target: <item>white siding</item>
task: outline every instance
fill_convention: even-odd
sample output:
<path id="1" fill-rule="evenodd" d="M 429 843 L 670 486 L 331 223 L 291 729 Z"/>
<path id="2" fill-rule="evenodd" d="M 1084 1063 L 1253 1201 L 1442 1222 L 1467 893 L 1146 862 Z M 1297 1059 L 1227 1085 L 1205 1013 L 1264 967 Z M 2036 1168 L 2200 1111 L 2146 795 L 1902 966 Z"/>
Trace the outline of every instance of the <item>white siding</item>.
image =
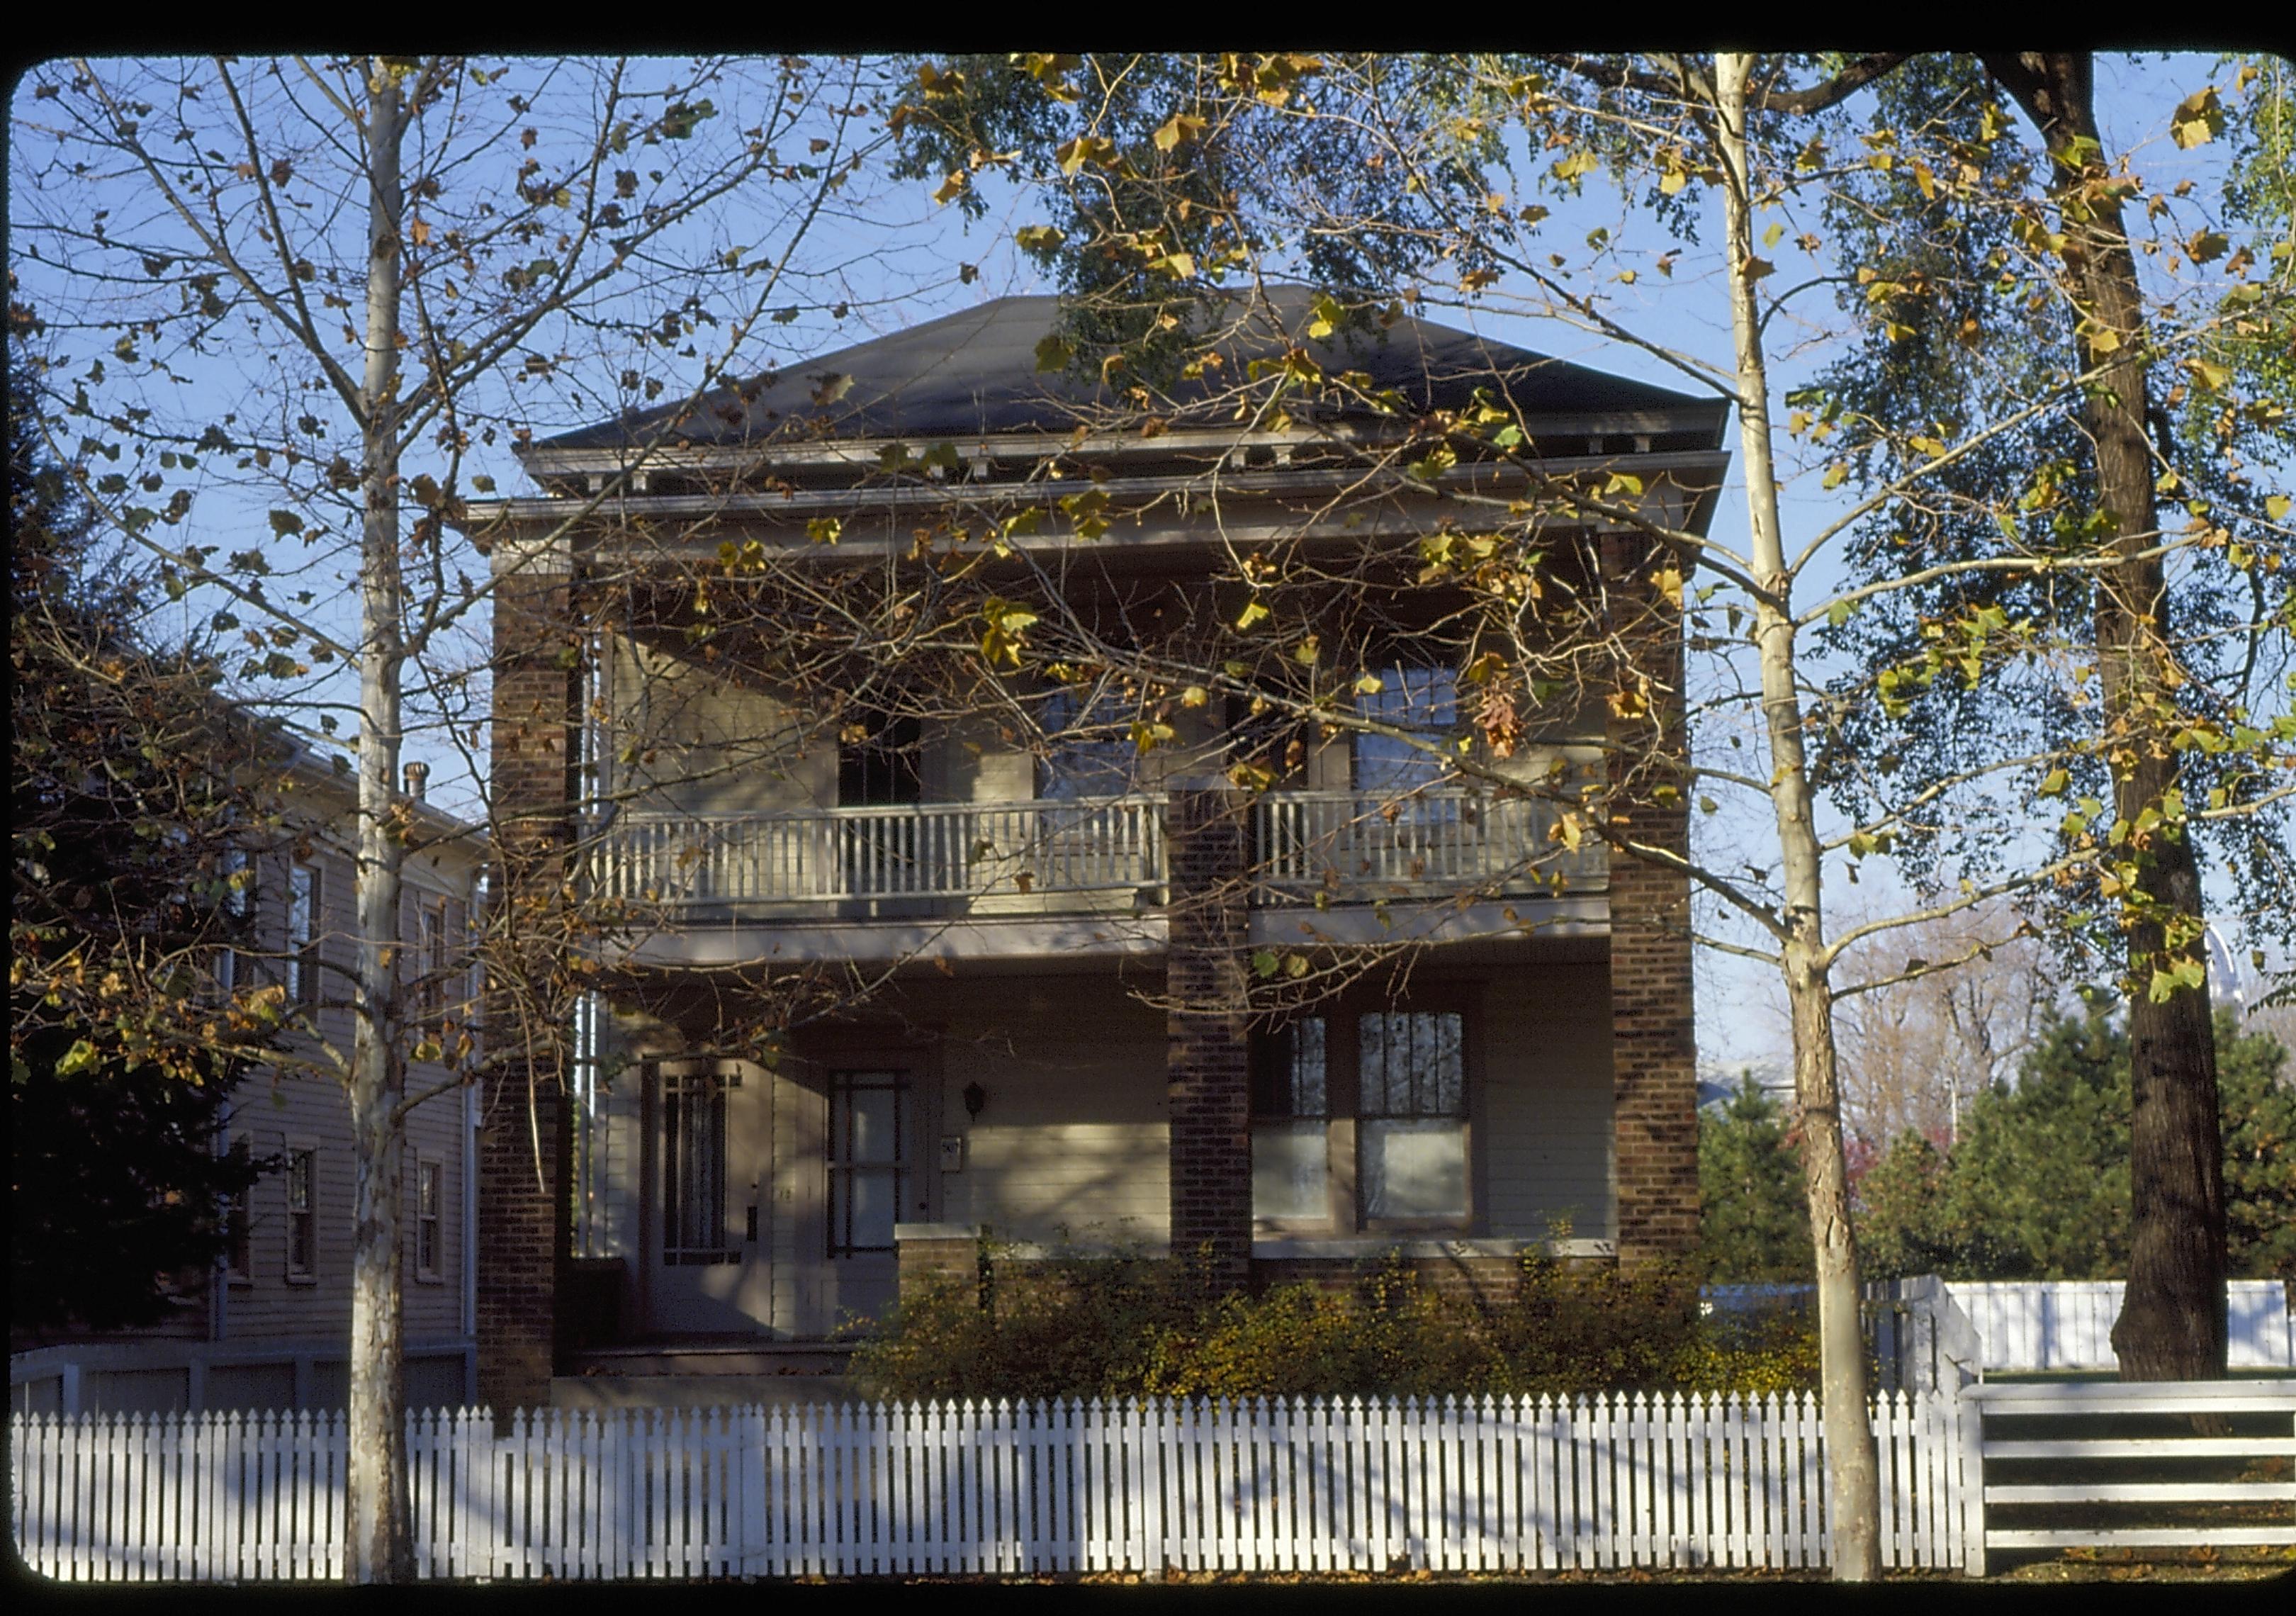
<path id="1" fill-rule="evenodd" d="M 964 1168 L 944 1177 L 944 1217 L 950 1221 L 990 1224 L 997 1237 L 1032 1242 L 1137 1242 L 1160 1248 L 1168 1236 L 1168 1144 L 1166 1107 L 1167 1055 L 1164 1017 L 1131 999 L 1114 978 L 1075 978 L 980 984 L 943 1044 L 944 1127 L 968 1135 Z M 989 1097 L 980 1119 L 967 1119 L 961 1092 L 977 1081 Z"/>
<path id="2" fill-rule="evenodd" d="M 1615 1238 L 1615 1196 L 1612 1149 L 1613 1101 L 1608 972 L 1602 964 L 1540 965 L 1512 971 L 1487 988 L 1482 1009 L 1483 1149 L 1488 1231 L 1495 1237 L 1545 1237 L 1554 1218 L 1567 1218 L 1576 1239 Z"/>

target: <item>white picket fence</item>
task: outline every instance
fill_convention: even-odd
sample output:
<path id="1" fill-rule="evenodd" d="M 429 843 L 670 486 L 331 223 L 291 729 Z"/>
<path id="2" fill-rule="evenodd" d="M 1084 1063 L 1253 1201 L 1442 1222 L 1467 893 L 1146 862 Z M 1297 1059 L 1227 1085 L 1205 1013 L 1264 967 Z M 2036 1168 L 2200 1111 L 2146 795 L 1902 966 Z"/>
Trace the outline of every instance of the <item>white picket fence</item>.
<path id="1" fill-rule="evenodd" d="M 521 1411 L 499 1438 L 486 1410 L 424 1415 L 409 1420 L 410 1483 L 418 1571 L 427 1578 L 536 1579 L 1200 1571 L 1503 1571 L 1668 1567 L 1804 1568 L 1826 1563 L 1822 1431 L 1815 1398 L 1787 1397 L 1272 1400 L 861 1405 L 735 1410 Z M 17 1416 L 13 1422 L 15 1541 L 27 1563 L 65 1580 L 302 1579 L 340 1577 L 345 1437 L 340 1415 Z M 1955 1398 L 1886 1394 L 1876 1405 L 1886 1563 L 1892 1567 L 1960 1567 L 1975 1522 L 1961 1473 L 1971 1454 Z"/>
<path id="2" fill-rule="evenodd" d="M 2114 1368 L 2118 1364 L 2109 1337 L 2122 1307 L 2124 1280 L 2038 1282 L 1946 1282 L 1947 1291 L 1969 1318 L 1981 1346 L 1981 1366 L 1985 1370 L 2038 1371 Z M 2234 1370 L 2296 1366 L 2296 1320 L 2292 1320 L 2285 1288 L 2279 1280 L 2237 1280 L 2227 1283 L 2227 1366 Z"/>

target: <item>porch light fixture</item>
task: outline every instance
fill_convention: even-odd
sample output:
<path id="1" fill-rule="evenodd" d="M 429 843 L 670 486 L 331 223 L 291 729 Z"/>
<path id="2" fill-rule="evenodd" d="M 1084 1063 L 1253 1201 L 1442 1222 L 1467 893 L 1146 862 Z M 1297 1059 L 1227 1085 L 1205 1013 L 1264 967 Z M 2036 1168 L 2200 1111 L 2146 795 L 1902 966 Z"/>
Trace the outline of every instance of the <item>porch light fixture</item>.
<path id="1" fill-rule="evenodd" d="M 977 1119 L 984 1110 L 988 1096 L 986 1090 L 977 1082 L 968 1083 L 962 1092 L 962 1100 L 969 1117 Z"/>

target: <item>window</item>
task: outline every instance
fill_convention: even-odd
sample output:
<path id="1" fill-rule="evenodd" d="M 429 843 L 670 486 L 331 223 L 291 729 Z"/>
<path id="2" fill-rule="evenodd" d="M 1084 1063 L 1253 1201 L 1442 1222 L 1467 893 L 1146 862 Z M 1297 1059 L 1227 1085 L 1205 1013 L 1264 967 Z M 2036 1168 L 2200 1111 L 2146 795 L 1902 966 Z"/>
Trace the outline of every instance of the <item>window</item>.
<path id="1" fill-rule="evenodd" d="M 922 726 L 916 717 L 893 717 L 878 712 L 866 711 L 840 730 L 838 801 L 840 806 L 892 806 L 922 802 Z"/>
<path id="2" fill-rule="evenodd" d="M 226 1198 L 224 1209 L 225 1231 L 224 1259 L 226 1277 L 234 1283 L 251 1283 L 253 1277 L 251 1242 L 252 1210 L 252 1185 L 247 1185 Z M 248 1149 L 245 1139 L 235 1138 L 231 1142 L 230 1154 L 243 1157 Z"/>
<path id="3" fill-rule="evenodd" d="M 226 934 L 236 941 L 243 941 L 254 906 L 253 868 L 244 849 L 232 848 L 224 854 L 220 870 L 226 886 L 219 907 Z M 238 949 L 229 944 L 217 950 L 213 976 L 219 997 L 227 1001 L 238 985 Z"/>
<path id="4" fill-rule="evenodd" d="M 1367 1220 L 1464 1218 L 1467 1212 L 1463 1018 L 1456 1013 L 1408 1012 L 1364 1014 L 1358 1021 L 1360 1091 L 1359 1178 L 1364 1214 Z"/>
<path id="5" fill-rule="evenodd" d="M 1470 1218 L 1464 1017 L 1456 1011 L 1369 1012 L 1339 1022 L 1306 1016 L 1255 1040 L 1252 1064 L 1253 1211 L 1256 1221 L 1273 1226 L 1365 1226 L 1424 1225 L 1456 1227 Z"/>
<path id="6" fill-rule="evenodd" d="M 908 1120 L 907 1075 L 895 1070 L 849 1070 L 832 1073 L 828 1152 L 830 1247 L 831 1257 L 894 1251 L 893 1228 L 908 1186 L 905 1140 Z"/>
<path id="7" fill-rule="evenodd" d="M 287 985 L 290 1000 L 306 1008 L 316 1007 L 319 1001 L 318 965 L 319 958 L 318 933 L 323 899 L 321 873 L 310 865 L 297 863 L 291 867 L 287 899 Z"/>
<path id="8" fill-rule="evenodd" d="M 1038 719 L 1048 747 L 1040 772 L 1039 798 L 1049 801 L 1124 796 L 1136 789 L 1140 751 L 1131 733 L 1131 717 L 1115 693 L 1104 690 L 1089 695 L 1062 689 L 1046 697 Z"/>
<path id="9" fill-rule="evenodd" d="M 418 1160 L 415 1182 L 416 1198 L 414 1226 L 415 1268 L 418 1280 L 438 1283 L 441 1276 L 441 1229 L 443 1180 L 443 1166 L 436 1161 Z"/>
<path id="10" fill-rule="evenodd" d="M 308 1282 L 316 1277 L 316 1147 L 290 1146 L 287 1177 L 287 1276 L 290 1280 Z"/>
<path id="11" fill-rule="evenodd" d="M 416 956 L 420 974 L 416 1002 L 417 1015 L 424 1031 L 438 1034 L 450 1015 L 458 1015 L 462 1008 L 455 969 L 461 920 L 458 906 L 448 899 L 422 900 L 418 910 L 419 944 Z"/>
<path id="12" fill-rule="evenodd" d="M 696 1266 L 740 1261 L 740 1251 L 729 1249 L 726 1230 L 726 1098 L 728 1090 L 741 1086 L 739 1072 L 666 1069 L 661 1077 L 662 1180 L 664 1188 L 663 1260 L 667 1266 Z"/>
<path id="13" fill-rule="evenodd" d="M 1252 1093 L 1253 1210 L 1255 1218 L 1270 1221 L 1327 1222 L 1331 1216 L 1325 1022 L 1319 1016 L 1298 1020 L 1259 1040 L 1253 1049 Z"/>
<path id="14" fill-rule="evenodd" d="M 1378 670 L 1379 689 L 1357 693 L 1355 702 L 1360 717 L 1426 741 L 1438 742 L 1447 738 L 1457 724 L 1456 676 L 1450 669 L 1392 667 Z M 1439 782 L 1447 771 L 1439 758 L 1400 737 L 1361 732 L 1354 738 L 1353 787 L 1357 792 L 1389 799 L 1404 797 Z"/>

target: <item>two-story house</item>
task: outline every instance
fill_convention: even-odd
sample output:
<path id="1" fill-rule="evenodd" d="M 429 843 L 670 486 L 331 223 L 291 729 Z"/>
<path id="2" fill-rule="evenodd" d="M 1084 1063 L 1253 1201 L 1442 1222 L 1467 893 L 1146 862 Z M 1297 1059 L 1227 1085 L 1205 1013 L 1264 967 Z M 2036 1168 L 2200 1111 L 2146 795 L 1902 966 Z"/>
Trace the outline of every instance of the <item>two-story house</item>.
<path id="1" fill-rule="evenodd" d="M 353 1144 L 347 1095 L 328 1062 L 350 1049 L 355 922 L 351 831 L 357 798 L 351 779 L 305 753 L 280 773 L 277 828 L 247 849 L 237 876 L 250 940 L 209 961 L 220 990 L 273 984 L 283 989 L 291 1020 L 277 1063 L 251 1070 L 235 1087 L 218 1147 L 241 1147 L 269 1168 L 228 1210 L 226 1253 L 203 1284 L 184 1284 L 169 1320 L 134 1333 L 71 1338 L 11 1352 L 12 1407 L 38 1412 L 339 1408 L 348 1401 L 353 1232 Z M 486 849 L 480 832 L 422 799 L 423 764 L 406 774 L 410 851 L 405 868 L 403 964 L 422 1042 L 406 1065 L 407 1095 L 425 1097 L 407 1115 L 402 1216 L 406 1396 L 410 1407 L 463 1407 L 475 1390 L 473 1208 L 478 1091 L 438 1058 L 479 1023 L 472 943 Z"/>
<path id="2" fill-rule="evenodd" d="M 1694 1058 L 1685 881 L 1561 824 L 1573 789 L 1625 783 L 1603 809 L 1614 841 L 1683 851 L 1679 588 L 1683 560 L 1628 521 L 1574 514 L 1546 494 L 1587 486 L 1679 532 L 1702 533 L 1723 474 L 1725 408 L 1406 316 L 1308 336 L 1315 306 L 1291 290 L 1238 311 L 1207 357 L 1152 385 L 1060 367 L 1053 299 L 1008 298 L 836 352 L 675 410 L 636 412 L 522 450 L 535 491 L 471 512 L 496 571 L 495 785 L 512 875 L 590 905 L 597 982 L 564 1046 L 493 1101 L 480 1177 L 480 1382 L 496 1405 L 540 1399 L 580 1284 L 603 1283 L 623 1340 L 813 1341 L 892 1302 L 904 1276 L 972 1264 L 974 1238 L 1187 1254 L 1227 1284 L 1342 1276 L 1395 1251 L 1434 1272 L 1501 1277 L 1527 1243 L 1627 1258 L 1686 1249 L 1696 1227 Z M 1527 604 L 1499 624 L 1431 542 L 1536 510 L 1547 598 L 1577 602 L 1578 674 L 1492 719 L 1486 650 L 1538 630 Z M 1521 464 L 1402 447 L 1440 411 L 1511 420 Z M 1304 381 L 1272 408 L 1232 390 L 1289 365 Z M 1593 651 L 1633 648 L 1628 700 Z M 536 1151 L 529 1118 L 555 1119 L 570 1148 Z"/>

